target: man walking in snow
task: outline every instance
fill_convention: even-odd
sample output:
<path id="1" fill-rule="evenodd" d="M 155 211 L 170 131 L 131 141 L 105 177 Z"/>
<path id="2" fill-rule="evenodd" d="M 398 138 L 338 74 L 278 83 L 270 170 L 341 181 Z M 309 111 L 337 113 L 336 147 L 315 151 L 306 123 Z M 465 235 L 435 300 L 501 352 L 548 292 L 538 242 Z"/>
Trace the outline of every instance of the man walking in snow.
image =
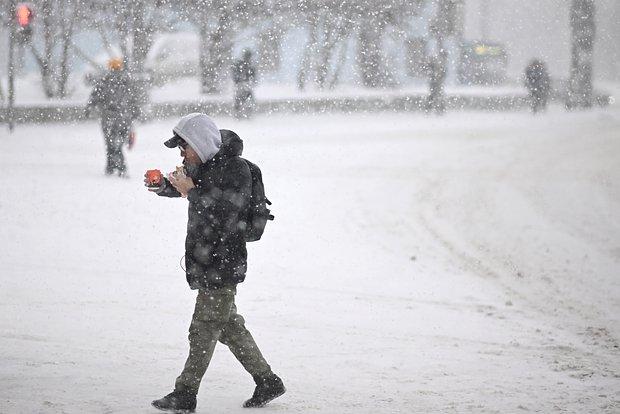
<path id="1" fill-rule="evenodd" d="M 115 58 L 108 62 L 109 71 L 101 80 L 97 82 L 90 96 L 86 109 L 85 115 L 88 116 L 93 108 L 98 108 L 101 114 L 101 124 L 106 146 L 106 164 L 105 175 L 111 175 L 115 173 L 124 178 L 127 170 L 122 149 L 123 145 L 127 143 L 131 150 L 136 136 L 132 129 L 132 123 L 140 116 L 140 108 L 138 102 L 137 91 L 132 81 L 123 69 L 123 63 L 121 59 Z"/>
<path id="2" fill-rule="evenodd" d="M 434 112 L 439 115 L 445 114 L 445 105 L 444 90 L 443 88 L 446 75 L 445 65 L 442 62 L 439 57 L 431 57 L 428 62 L 427 67 L 429 79 L 429 94 L 427 97 L 425 104 L 425 109 L 426 113 Z"/>
<path id="3" fill-rule="evenodd" d="M 528 90 L 532 112 L 535 114 L 546 109 L 551 87 L 551 81 L 545 65 L 541 60 L 535 59 L 534 58 L 526 68 L 525 73 L 525 85 Z"/>
<path id="4" fill-rule="evenodd" d="M 250 117 L 255 105 L 253 90 L 256 80 L 256 69 L 252 61 L 252 53 L 250 49 L 245 49 L 242 54 L 242 58 L 234 62 L 232 69 L 232 77 L 235 85 L 234 108 L 234 113 L 237 118 L 245 118 Z"/>
<path id="5" fill-rule="evenodd" d="M 218 341 L 226 345 L 243 366 L 254 378 L 256 386 L 253 396 L 244 403 L 243 407 L 260 407 L 284 393 L 285 388 L 280 378 L 273 373 L 245 325 L 244 319 L 237 311 L 235 303 L 236 285 L 244 281 L 247 267 L 247 257 L 244 221 L 252 192 L 252 176 L 248 164 L 240 157 L 244 143 L 234 132 L 226 130 L 220 131 L 208 116 L 200 113 L 193 113 L 182 118 L 173 130 L 174 136 L 164 143 L 169 148 L 179 148 L 183 159 L 183 167 L 163 178 L 154 187 L 147 174 L 145 182 L 149 190 L 166 197 L 185 197 L 189 201 L 187 234 L 185 246 L 186 279 L 192 289 L 198 290 L 195 308 L 189 331 L 189 354 L 183 370 L 176 380 L 174 391 L 166 396 L 152 403 L 157 409 L 173 411 L 183 410 L 192 411 L 196 408 L 196 396 L 202 378 L 208 366 Z"/>

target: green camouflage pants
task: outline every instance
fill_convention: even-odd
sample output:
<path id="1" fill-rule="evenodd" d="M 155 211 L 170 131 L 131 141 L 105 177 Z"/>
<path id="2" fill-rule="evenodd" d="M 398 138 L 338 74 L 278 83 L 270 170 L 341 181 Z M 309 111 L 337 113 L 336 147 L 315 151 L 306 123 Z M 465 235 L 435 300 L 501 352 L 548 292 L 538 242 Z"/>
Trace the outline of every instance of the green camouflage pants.
<path id="1" fill-rule="evenodd" d="M 102 129 L 106 146 L 106 174 L 112 174 L 115 170 L 120 174 L 125 174 L 127 169 L 122 149 L 123 145 L 127 143 L 129 137 L 129 133 L 131 129 L 131 122 L 120 120 L 116 117 L 111 116 L 102 118 Z"/>
<path id="2" fill-rule="evenodd" d="M 190 351 L 182 373 L 176 380 L 175 390 L 184 390 L 196 393 L 214 352 L 215 346 L 218 341 L 228 346 L 230 350 L 248 372 L 254 376 L 270 372 L 271 368 L 265 360 L 250 333 L 245 327 L 245 322 L 242 316 L 238 314 L 234 300 L 236 291 L 234 287 L 215 291 L 206 291 L 200 290 L 197 297 L 195 309 L 189 331 Z"/>

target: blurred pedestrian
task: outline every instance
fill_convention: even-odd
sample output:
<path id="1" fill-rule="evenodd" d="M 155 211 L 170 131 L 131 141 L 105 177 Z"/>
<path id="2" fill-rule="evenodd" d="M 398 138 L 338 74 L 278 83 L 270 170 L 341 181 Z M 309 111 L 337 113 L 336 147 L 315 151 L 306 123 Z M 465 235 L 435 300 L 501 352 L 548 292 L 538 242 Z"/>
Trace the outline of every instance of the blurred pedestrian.
<path id="1" fill-rule="evenodd" d="M 237 285 L 245 280 L 247 264 L 246 241 L 258 240 L 270 213 L 265 207 L 264 189 L 259 168 L 241 158 L 244 142 L 233 132 L 219 129 L 206 114 L 195 113 L 184 116 L 173 130 L 174 136 L 164 143 L 168 148 L 179 148 L 184 164 L 166 178 L 157 170 L 149 170 L 145 176 L 145 183 L 149 190 L 166 197 L 186 197 L 189 203 L 187 233 L 185 247 L 186 279 L 191 289 L 198 290 L 195 308 L 189 331 L 189 355 L 182 372 L 176 380 L 173 392 L 152 403 L 156 408 L 167 411 L 193 412 L 196 406 L 196 397 L 202 378 L 208 367 L 218 341 L 226 345 L 247 371 L 253 376 L 256 386 L 253 396 L 244 403 L 243 407 L 261 407 L 286 391 L 283 382 L 271 369 L 245 325 L 244 319 L 237 311 L 235 300 Z M 258 229 L 260 234 L 252 233 Z"/>
<path id="2" fill-rule="evenodd" d="M 111 175 L 116 173 L 121 177 L 127 177 L 127 169 L 122 148 L 126 144 L 131 150 L 135 141 L 135 133 L 132 128 L 132 124 L 140 116 L 139 95 L 134 83 L 125 71 L 122 59 L 118 58 L 109 59 L 107 66 L 109 70 L 95 85 L 86 108 L 85 115 L 88 117 L 93 109 L 98 109 L 101 117 L 101 124 L 106 146 L 106 162 L 105 175 Z"/>
<path id="3" fill-rule="evenodd" d="M 425 103 L 425 111 L 429 113 L 433 112 L 440 115 L 444 114 L 445 112 L 444 82 L 446 77 L 446 70 L 439 57 L 432 57 L 428 59 L 427 67 L 427 71 L 429 79 L 429 94 Z"/>
<path id="4" fill-rule="evenodd" d="M 246 48 L 243 52 L 242 57 L 234 62 L 232 68 L 232 77 L 235 85 L 234 108 L 234 115 L 238 118 L 249 118 L 252 114 L 255 108 L 255 100 L 253 90 L 257 80 L 256 69 L 252 61 L 252 51 Z"/>
<path id="5" fill-rule="evenodd" d="M 547 70 L 544 62 L 538 59 L 533 59 L 525 70 L 525 85 L 528 90 L 530 103 L 532 112 L 535 114 L 546 109 L 550 93 L 551 85 L 550 77 Z"/>

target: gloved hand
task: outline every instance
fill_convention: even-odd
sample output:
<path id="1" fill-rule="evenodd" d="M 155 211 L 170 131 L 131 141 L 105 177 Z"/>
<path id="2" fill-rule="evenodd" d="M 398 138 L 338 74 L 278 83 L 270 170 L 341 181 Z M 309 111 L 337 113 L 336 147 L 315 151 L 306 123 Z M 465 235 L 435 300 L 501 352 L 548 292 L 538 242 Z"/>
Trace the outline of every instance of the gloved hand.
<path id="1" fill-rule="evenodd" d="M 185 170 L 177 168 L 177 171 L 168 174 L 168 179 L 171 185 L 180 193 L 182 197 L 186 198 L 190 190 L 195 187 L 193 180 L 185 175 Z"/>

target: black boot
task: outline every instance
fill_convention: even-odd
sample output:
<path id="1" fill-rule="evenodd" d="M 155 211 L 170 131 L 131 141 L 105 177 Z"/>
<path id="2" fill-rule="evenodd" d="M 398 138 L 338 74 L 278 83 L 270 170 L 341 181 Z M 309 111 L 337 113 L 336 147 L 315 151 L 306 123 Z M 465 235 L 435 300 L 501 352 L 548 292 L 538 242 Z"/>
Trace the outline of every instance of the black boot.
<path id="1" fill-rule="evenodd" d="M 282 381 L 278 376 L 271 372 L 260 376 L 255 376 L 254 379 L 257 385 L 251 398 L 244 402 L 243 407 L 249 408 L 252 407 L 262 407 L 272 400 L 284 394 L 286 390 Z"/>
<path id="2" fill-rule="evenodd" d="M 195 394 L 183 391 L 175 391 L 162 398 L 152 402 L 153 406 L 163 411 L 169 411 L 177 413 L 194 413 L 196 406 L 196 396 Z"/>

